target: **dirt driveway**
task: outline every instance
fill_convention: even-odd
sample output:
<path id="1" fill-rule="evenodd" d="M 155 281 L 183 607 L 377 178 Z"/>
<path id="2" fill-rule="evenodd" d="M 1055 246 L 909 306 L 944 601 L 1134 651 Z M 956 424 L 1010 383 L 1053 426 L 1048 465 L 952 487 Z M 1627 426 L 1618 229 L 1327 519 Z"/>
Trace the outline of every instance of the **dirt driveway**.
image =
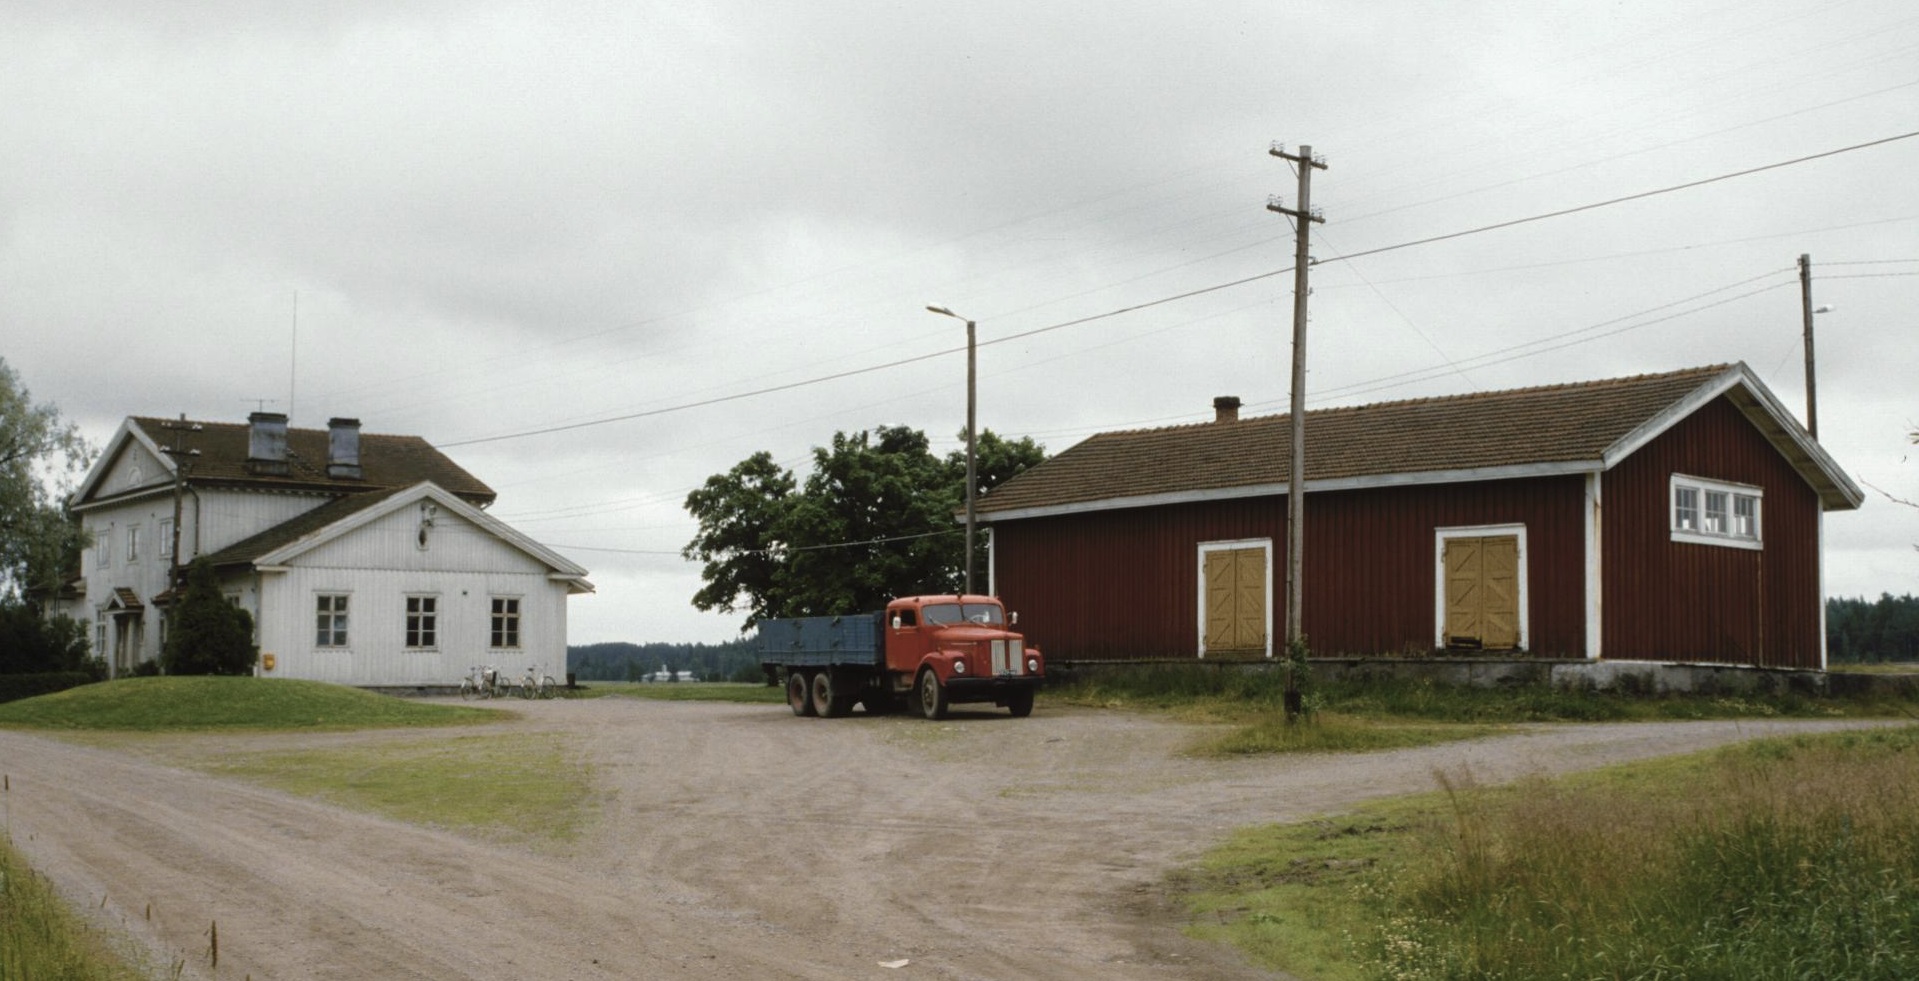
<path id="1" fill-rule="evenodd" d="M 1304 818 L 1382 796 L 1433 789 L 1435 770 L 1467 768 L 1482 783 L 1580 769 L 1784 732 L 1837 728 L 1845 723 L 1723 722 L 1546 727 L 1469 743 L 1380 754 L 1212 761 L 1178 755 L 1193 730 L 1142 716 L 1045 706 L 1025 721 L 980 711 L 937 724 L 904 717 L 799 720 L 780 707 L 606 699 L 517 704 L 519 731 L 568 733 L 594 765 L 602 811 L 585 837 L 555 854 L 382 819 L 168 765 L 162 752 L 95 749 L 17 732 L 0 732 L 10 834 L 31 863 L 83 904 L 199 977 L 278 979 L 940 978 L 944 979 L 1265 978 L 1229 951 L 1185 939 L 1150 903 L 1164 875 L 1241 825 Z M 435 739 L 434 733 L 191 736 L 190 752 L 246 752 L 352 741 Z M 208 966 L 209 925 L 218 922 L 219 967 Z"/>

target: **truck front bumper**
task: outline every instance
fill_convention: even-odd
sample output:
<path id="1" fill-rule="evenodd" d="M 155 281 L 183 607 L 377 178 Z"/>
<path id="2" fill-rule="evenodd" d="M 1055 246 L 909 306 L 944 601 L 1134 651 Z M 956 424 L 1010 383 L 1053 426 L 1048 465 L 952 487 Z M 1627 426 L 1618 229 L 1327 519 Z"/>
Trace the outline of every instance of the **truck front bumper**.
<path id="1" fill-rule="evenodd" d="M 1012 696 L 1021 693 L 1029 694 L 1038 690 L 1043 684 L 1044 676 L 1026 675 L 1003 675 L 992 677 L 955 676 L 945 683 L 948 701 L 952 703 L 974 703 L 991 702 L 997 705 L 1005 705 Z"/>

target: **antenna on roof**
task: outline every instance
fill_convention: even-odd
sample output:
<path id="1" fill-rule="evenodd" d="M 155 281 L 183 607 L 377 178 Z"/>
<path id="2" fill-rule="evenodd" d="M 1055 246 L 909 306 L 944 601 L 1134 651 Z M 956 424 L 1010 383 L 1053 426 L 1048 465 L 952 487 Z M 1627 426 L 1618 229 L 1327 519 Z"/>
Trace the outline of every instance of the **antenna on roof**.
<path id="1" fill-rule="evenodd" d="M 250 401 L 256 403 L 256 412 L 264 412 L 266 404 L 278 404 L 280 400 L 269 398 L 242 398 L 241 401 Z"/>
<path id="2" fill-rule="evenodd" d="M 298 289 L 293 290 L 290 353 L 288 416 L 291 423 L 297 393 L 297 338 L 298 316 Z"/>

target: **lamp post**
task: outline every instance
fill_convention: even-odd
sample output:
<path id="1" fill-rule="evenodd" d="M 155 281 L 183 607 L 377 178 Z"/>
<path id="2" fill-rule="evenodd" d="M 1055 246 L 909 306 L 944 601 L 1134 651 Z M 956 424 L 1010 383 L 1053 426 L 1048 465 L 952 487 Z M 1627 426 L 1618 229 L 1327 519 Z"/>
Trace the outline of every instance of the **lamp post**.
<path id="1" fill-rule="evenodd" d="M 963 317 L 942 306 L 927 306 L 927 311 L 963 321 L 967 331 L 967 388 L 965 522 L 965 591 L 968 595 L 975 593 L 975 555 L 974 551 L 976 520 L 975 503 L 977 489 L 976 468 L 976 322 Z"/>

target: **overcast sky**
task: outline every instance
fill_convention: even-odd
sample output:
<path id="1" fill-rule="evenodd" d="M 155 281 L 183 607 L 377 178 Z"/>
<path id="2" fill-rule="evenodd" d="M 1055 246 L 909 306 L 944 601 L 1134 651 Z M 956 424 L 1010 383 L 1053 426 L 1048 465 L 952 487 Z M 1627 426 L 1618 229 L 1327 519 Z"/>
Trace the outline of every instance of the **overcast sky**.
<path id="1" fill-rule="evenodd" d="M 587 566 L 600 592 L 573 600 L 571 642 L 727 639 L 741 616 L 692 610 L 699 569 L 677 557 L 695 530 L 680 504 L 700 481 L 763 448 L 795 468 L 837 431 L 905 423 L 953 450 L 964 416 L 964 327 L 923 309 L 940 304 L 980 321 L 980 426 L 1061 450 L 1097 431 L 1205 421 L 1214 395 L 1240 395 L 1251 414 L 1285 411 L 1290 353 L 1290 274 L 1026 336 L 1013 336 L 1291 267 L 1291 230 L 1266 197 L 1294 199 L 1295 178 L 1269 145 L 1308 143 L 1329 165 L 1316 173 L 1309 403 L 1315 407 L 1537 385 L 1744 360 L 1795 411 L 1805 405 L 1797 256 L 1812 255 L 1817 322 L 1821 437 L 1855 479 L 1919 500 L 1919 460 L 1904 435 L 1919 422 L 1919 137 L 1485 234 L 1337 261 L 1342 257 L 1919 131 L 1919 11 L 1906 0 L 1686 2 L 1138 2 L 807 3 L 416 0 L 324 4 L 11 0 L 0 22 L 0 356 L 99 444 L 130 413 L 238 421 L 263 404 L 308 427 L 357 416 L 367 431 L 423 435 L 500 492 L 493 513 Z M 1826 583 L 1832 596 L 1919 590 L 1919 512 L 1874 496 L 1861 511 L 1828 517 Z M 923 355 L 915 363 L 759 396 L 728 397 Z M 524 438 L 493 437 L 625 415 L 628 420 Z"/>

